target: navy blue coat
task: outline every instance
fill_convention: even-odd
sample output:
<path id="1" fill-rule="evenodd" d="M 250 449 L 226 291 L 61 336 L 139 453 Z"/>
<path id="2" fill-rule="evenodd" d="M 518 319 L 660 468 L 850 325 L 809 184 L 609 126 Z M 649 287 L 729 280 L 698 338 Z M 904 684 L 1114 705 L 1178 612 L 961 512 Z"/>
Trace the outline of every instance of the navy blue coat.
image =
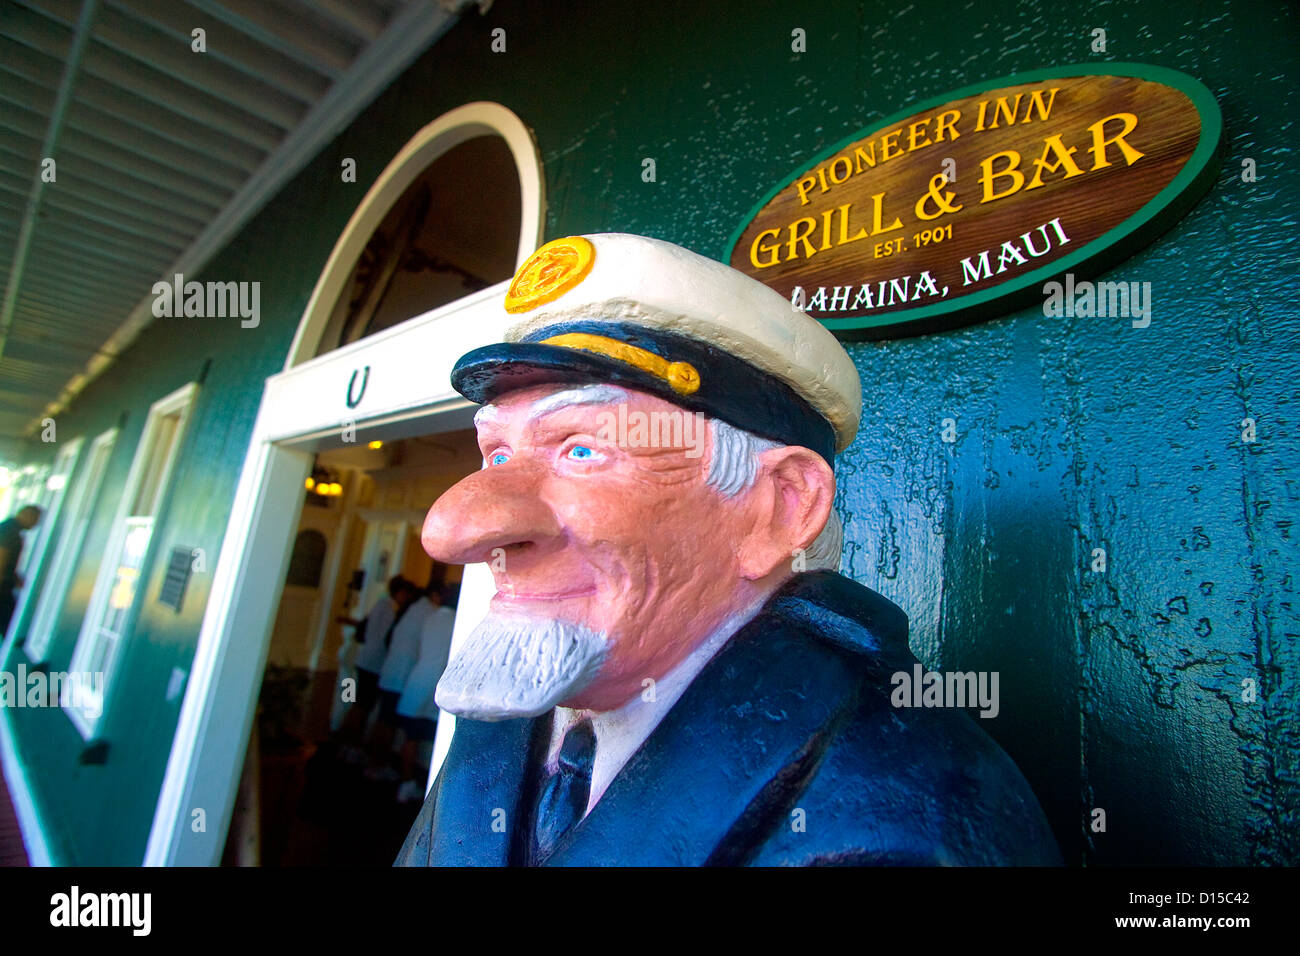
<path id="1" fill-rule="evenodd" d="M 1014 763 L 964 710 L 944 708 L 897 708 L 891 705 L 891 674 L 912 671 L 905 613 L 882 596 L 833 572 L 797 574 L 710 661 L 611 783 L 592 811 L 564 837 L 544 865 L 1040 865 L 1060 863 L 1058 850 L 1039 804 Z M 487 722 L 459 719 L 447 759 L 396 861 L 398 865 L 510 865 L 524 861 L 536 775 L 550 737 L 550 713 L 540 718 Z"/>

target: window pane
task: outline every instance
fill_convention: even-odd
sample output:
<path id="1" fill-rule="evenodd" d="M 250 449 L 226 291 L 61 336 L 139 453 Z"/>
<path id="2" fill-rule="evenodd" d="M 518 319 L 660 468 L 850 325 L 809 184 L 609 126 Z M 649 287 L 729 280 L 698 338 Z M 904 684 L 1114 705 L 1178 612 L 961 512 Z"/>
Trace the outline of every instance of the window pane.
<path id="1" fill-rule="evenodd" d="M 163 474 L 170 460 L 178 429 L 179 415 L 168 415 L 157 420 L 156 432 L 151 442 L 139 491 L 129 513 L 133 515 L 150 516 L 156 513 Z"/>
<path id="2" fill-rule="evenodd" d="M 134 601 L 141 576 L 140 572 L 151 535 L 152 521 L 145 523 L 134 523 L 128 529 L 123 546 L 120 560 L 116 568 L 102 625 L 107 630 L 115 634 L 121 634 L 127 616 Z"/>
<path id="3" fill-rule="evenodd" d="M 116 636 L 106 631 L 99 630 L 92 653 L 87 660 L 86 669 L 88 673 L 104 673 L 112 650 L 116 642 Z"/>

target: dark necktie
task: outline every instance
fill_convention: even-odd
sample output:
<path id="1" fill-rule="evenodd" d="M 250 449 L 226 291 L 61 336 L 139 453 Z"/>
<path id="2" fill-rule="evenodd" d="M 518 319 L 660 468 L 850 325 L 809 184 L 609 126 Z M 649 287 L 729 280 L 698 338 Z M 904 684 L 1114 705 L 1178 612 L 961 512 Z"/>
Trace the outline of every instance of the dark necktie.
<path id="1" fill-rule="evenodd" d="M 573 726 L 565 733 L 559 753 L 557 771 L 544 781 L 537 804 L 532 859 L 537 863 L 550 855 L 564 834 L 582 818 L 589 799 L 596 741 L 591 719 L 584 719 Z"/>

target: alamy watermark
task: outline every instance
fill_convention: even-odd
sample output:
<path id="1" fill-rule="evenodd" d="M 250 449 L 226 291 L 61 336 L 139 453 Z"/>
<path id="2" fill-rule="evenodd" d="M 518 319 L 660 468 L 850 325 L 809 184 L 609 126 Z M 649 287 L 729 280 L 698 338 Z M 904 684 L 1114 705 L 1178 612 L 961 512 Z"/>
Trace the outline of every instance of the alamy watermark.
<path id="1" fill-rule="evenodd" d="M 1049 317 L 1110 317 L 1131 318 L 1133 328 L 1147 328 L 1151 323 L 1152 296 L 1150 282 L 1075 282 L 1073 273 L 1066 273 L 1064 284 L 1054 281 L 1045 283 L 1042 289 L 1044 296 L 1043 315 Z"/>
<path id="2" fill-rule="evenodd" d="M 891 675 L 891 683 L 894 687 L 890 701 L 895 708 L 927 707 L 962 708 L 979 706 L 981 718 L 995 718 L 1000 711 L 999 690 L 999 672 L 947 672 L 925 671 L 918 662 L 910 672 L 900 671 Z"/>
<path id="3" fill-rule="evenodd" d="M 87 719 L 97 719 L 102 713 L 104 677 L 102 672 L 89 673 L 35 670 L 29 671 L 25 664 L 19 664 L 16 673 L 0 670 L 0 707 L 15 708 L 59 707 L 80 710 Z"/>
<path id="4" fill-rule="evenodd" d="M 260 323 L 260 282 L 210 281 L 203 283 L 196 281 L 185 281 L 183 274 L 176 273 L 172 282 L 158 281 L 151 287 L 154 298 L 151 311 L 155 317 L 194 317 L 213 318 L 240 317 L 242 328 L 256 328 Z"/>
<path id="5" fill-rule="evenodd" d="M 647 412 L 639 410 L 629 410 L 625 403 L 618 403 L 616 412 L 606 410 L 599 413 L 597 437 L 604 441 L 616 444 L 619 448 L 684 448 L 686 458 L 700 458 L 703 454 L 707 432 L 707 418 L 703 413 L 680 410 Z"/>
<path id="6" fill-rule="evenodd" d="M 50 897 L 51 910 L 49 920 L 52 927 L 130 928 L 134 936 L 149 936 L 151 931 L 152 896 L 150 892 L 82 892 L 80 886 L 73 884 L 67 893 L 55 893 Z"/>

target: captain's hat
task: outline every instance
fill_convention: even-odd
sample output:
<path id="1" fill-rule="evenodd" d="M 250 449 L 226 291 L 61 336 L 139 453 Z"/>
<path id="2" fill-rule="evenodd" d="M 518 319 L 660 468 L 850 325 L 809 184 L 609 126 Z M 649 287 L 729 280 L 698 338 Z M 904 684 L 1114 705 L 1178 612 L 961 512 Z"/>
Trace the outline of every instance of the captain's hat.
<path id="1" fill-rule="evenodd" d="M 542 246 L 519 268 L 506 293 L 504 307 L 518 319 L 505 330 L 506 342 L 472 350 L 457 361 L 450 380 L 458 392 L 476 403 L 488 403 L 507 392 L 544 383 L 573 384 L 612 382 L 652 394 L 782 444 L 807 447 L 829 461 L 855 437 L 861 414 L 860 380 L 852 360 L 831 333 L 764 284 L 725 265 L 664 241 L 628 234 L 610 233 L 557 239 Z"/>

